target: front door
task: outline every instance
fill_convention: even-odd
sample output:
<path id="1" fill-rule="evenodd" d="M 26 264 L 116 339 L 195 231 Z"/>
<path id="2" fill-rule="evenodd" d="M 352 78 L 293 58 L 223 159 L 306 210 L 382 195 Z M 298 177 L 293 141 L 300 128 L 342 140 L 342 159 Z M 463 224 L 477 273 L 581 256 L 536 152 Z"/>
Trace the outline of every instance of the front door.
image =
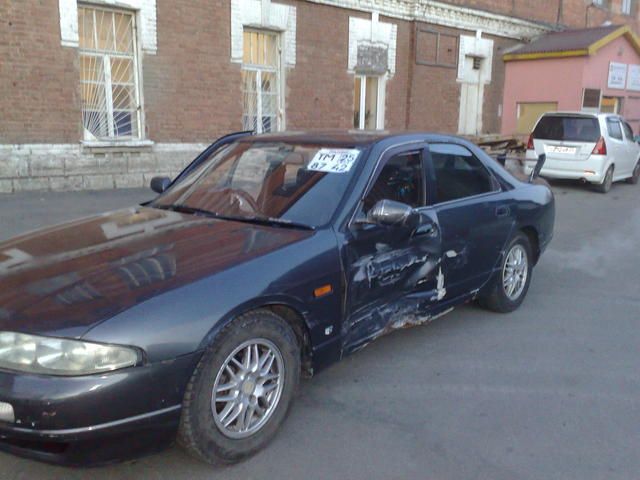
<path id="1" fill-rule="evenodd" d="M 429 307 L 437 302 L 442 286 L 440 279 L 441 242 L 436 216 L 432 209 L 425 208 L 425 185 L 423 148 L 390 151 L 382 160 L 373 183 L 364 197 L 355 220 L 350 227 L 348 243 L 343 251 L 343 260 L 347 276 L 346 319 L 343 327 L 344 351 L 349 352 L 363 346 L 389 330 L 429 320 Z M 357 218 L 363 218 L 376 203 L 385 199 L 403 203 L 415 208 L 417 222 L 402 226 L 387 226 L 359 223 Z"/>
<path id="2" fill-rule="evenodd" d="M 482 106 L 484 91 L 484 86 L 481 80 L 481 65 L 484 59 L 472 56 L 464 56 L 464 63 L 461 67 L 464 72 L 463 76 L 464 80 L 461 84 L 460 111 L 459 112 L 459 134 L 476 135 L 482 131 Z"/>
<path id="3" fill-rule="evenodd" d="M 514 217 L 506 195 L 501 192 L 500 185 L 483 163 L 468 149 L 461 145 L 450 143 L 434 143 L 429 146 L 430 158 L 433 208 L 437 213 L 442 235 L 444 281 L 446 286 L 446 300 L 451 300 L 469 294 L 478 289 L 489 279 L 501 256 L 503 250 L 515 224 Z"/>

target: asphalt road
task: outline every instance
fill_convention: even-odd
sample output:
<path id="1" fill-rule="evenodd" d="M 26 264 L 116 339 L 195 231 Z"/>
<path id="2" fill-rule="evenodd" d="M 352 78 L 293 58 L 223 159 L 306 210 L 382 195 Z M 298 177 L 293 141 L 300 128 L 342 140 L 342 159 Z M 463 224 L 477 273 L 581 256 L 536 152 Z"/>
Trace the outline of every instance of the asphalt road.
<path id="1" fill-rule="evenodd" d="M 59 468 L 0 453 L 0 478 L 13 479 L 266 479 L 485 479 L 489 480 L 540 479 L 639 479 L 640 473 L 640 187 L 617 183 L 608 195 L 597 194 L 575 184 L 554 183 L 557 203 L 556 237 L 536 268 L 527 299 L 517 312 L 507 315 L 492 314 L 473 306 L 462 307 L 428 325 L 393 333 L 313 378 L 303 381 L 291 414 L 275 441 L 257 456 L 237 466 L 217 471 L 188 457 L 176 447 L 134 462 L 87 470 Z M 0 196 L 0 238 L 62 220 L 131 204 L 151 197 L 149 191 L 130 191 Z"/>

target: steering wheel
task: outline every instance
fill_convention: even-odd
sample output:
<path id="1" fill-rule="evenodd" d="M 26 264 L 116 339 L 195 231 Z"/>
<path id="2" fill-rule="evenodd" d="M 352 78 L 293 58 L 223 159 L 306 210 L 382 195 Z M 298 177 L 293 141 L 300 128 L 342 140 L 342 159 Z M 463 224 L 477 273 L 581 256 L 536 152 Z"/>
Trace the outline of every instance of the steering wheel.
<path id="1" fill-rule="evenodd" d="M 250 207 L 252 213 L 259 213 L 260 209 L 255 201 L 250 194 L 243 190 L 229 188 L 228 190 L 229 194 L 236 198 L 238 203 L 238 208 L 241 210 L 247 210 L 246 206 Z"/>

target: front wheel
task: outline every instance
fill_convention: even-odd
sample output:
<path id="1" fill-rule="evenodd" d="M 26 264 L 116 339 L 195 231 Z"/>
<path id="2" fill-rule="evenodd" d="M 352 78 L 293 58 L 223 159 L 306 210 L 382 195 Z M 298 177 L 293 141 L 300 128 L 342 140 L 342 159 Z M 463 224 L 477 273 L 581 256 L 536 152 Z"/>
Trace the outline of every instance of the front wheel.
<path id="1" fill-rule="evenodd" d="M 500 313 L 507 313 L 516 310 L 525 298 L 531 280 L 532 264 L 531 244 L 528 237 L 520 231 L 511 241 L 502 260 L 500 271 L 495 276 L 487 292 L 478 299 L 480 304 L 484 307 Z"/>
<path id="2" fill-rule="evenodd" d="M 276 433 L 280 425 L 284 421 L 298 383 L 300 372 L 300 349 L 294 332 L 285 320 L 268 310 L 258 310 L 238 317 L 220 332 L 197 366 L 186 390 L 178 436 L 179 443 L 191 454 L 205 462 L 218 465 L 238 462 L 256 452 L 267 444 Z"/>

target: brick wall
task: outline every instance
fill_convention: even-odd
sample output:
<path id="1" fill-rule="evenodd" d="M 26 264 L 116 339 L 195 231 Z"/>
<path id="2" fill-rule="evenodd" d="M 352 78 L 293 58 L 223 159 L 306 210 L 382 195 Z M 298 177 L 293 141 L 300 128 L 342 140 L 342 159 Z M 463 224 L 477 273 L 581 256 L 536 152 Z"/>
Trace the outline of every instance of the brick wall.
<path id="1" fill-rule="evenodd" d="M 335 128 L 351 128 L 353 120 L 354 86 L 353 76 L 347 73 L 349 16 L 364 16 L 364 14 L 334 7 L 315 4 L 304 4 L 300 2 L 289 2 L 297 7 L 297 43 L 296 66 L 286 72 L 286 116 L 288 129 Z M 326 35 L 329 28 L 330 34 Z"/>
<path id="2" fill-rule="evenodd" d="M 226 133 L 241 130 L 242 104 L 239 64 L 230 63 L 230 2 L 221 0 L 202 1 L 157 2 L 158 48 L 156 55 L 145 55 L 143 59 L 144 93 L 147 130 L 147 137 L 157 142 L 204 142 Z"/>
<path id="3" fill-rule="evenodd" d="M 59 0 L 20 1 L 0 0 L 0 183 L 0 190 L 103 188 L 144 185 L 152 174 L 174 174 L 204 145 L 221 134 L 241 129 L 242 105 L 240 64 L 231 61 L 231 0 L 156 1 L 154 46 L 141 54 L 146 138 L 152 142 L 144 147 L 109 150 L 90 149 L 80 145 L 82 133 L 78 49 L 61 46 Z M 298 0 L 275 0 L 297 7 L 295 67 L 286 69 L 285 115 L 288 129 L 352 128 L 355 78 L 348 71 L 349 16 L 371 20 L 371 13 Z M 475 31 L 457 29 L 381 16 L 380 21 L 397 25 L 395 74 L 387 82 L 385 127 L 392 130 L 428 130 L 455 134 L 458 126 L 460 91 L 456 68 L 419 65 L 415 62 L 414 39 L 416 25 L 455 35 L 475 35 Z M 451 3 L 531 20 L 556 23 L 559 0 L 450 0 Z M 504 79 L 503 51 L 516 41 L 483 34 L 494 41 L 492 80 L 484 91 L 483 128 L 485 132 L 499 132 L 501 120 L 499 115 Z M 586 0 L 562 0 L 561 21 L 573 27 L 599 24 L 606 20 L 638 26 L 633 17 L 619 15 L 621 0 L 612 0 L 611 9 L 588 7 Z"/>
<path id="4" fill-rule="evenodd" d="M 28 1 L 0 0 L 0 143 L 18 143 L 39 141 L 43 143 L 64 142 L 77 142 L 81 135 L 78 62 L 76 50 L 60 47 L 60 31 L 57 0 Z"/>
<path id="5" fill-rule="evenodd" d="M 447 3 L 473 8 L 535 21 L 545 22 L 551 24 L 561 23 L 572 28 L 583 28 L 587 26 L 597 26 L 608 20 L 615 24 L 629 24 L 639 33 L 640 25 L 638 21 L 638 8 L 630 16 L 621 14 L 622 0 L 605 0 L 605 7 L 592 6 L 592 0 L 446 0 Z"/>

